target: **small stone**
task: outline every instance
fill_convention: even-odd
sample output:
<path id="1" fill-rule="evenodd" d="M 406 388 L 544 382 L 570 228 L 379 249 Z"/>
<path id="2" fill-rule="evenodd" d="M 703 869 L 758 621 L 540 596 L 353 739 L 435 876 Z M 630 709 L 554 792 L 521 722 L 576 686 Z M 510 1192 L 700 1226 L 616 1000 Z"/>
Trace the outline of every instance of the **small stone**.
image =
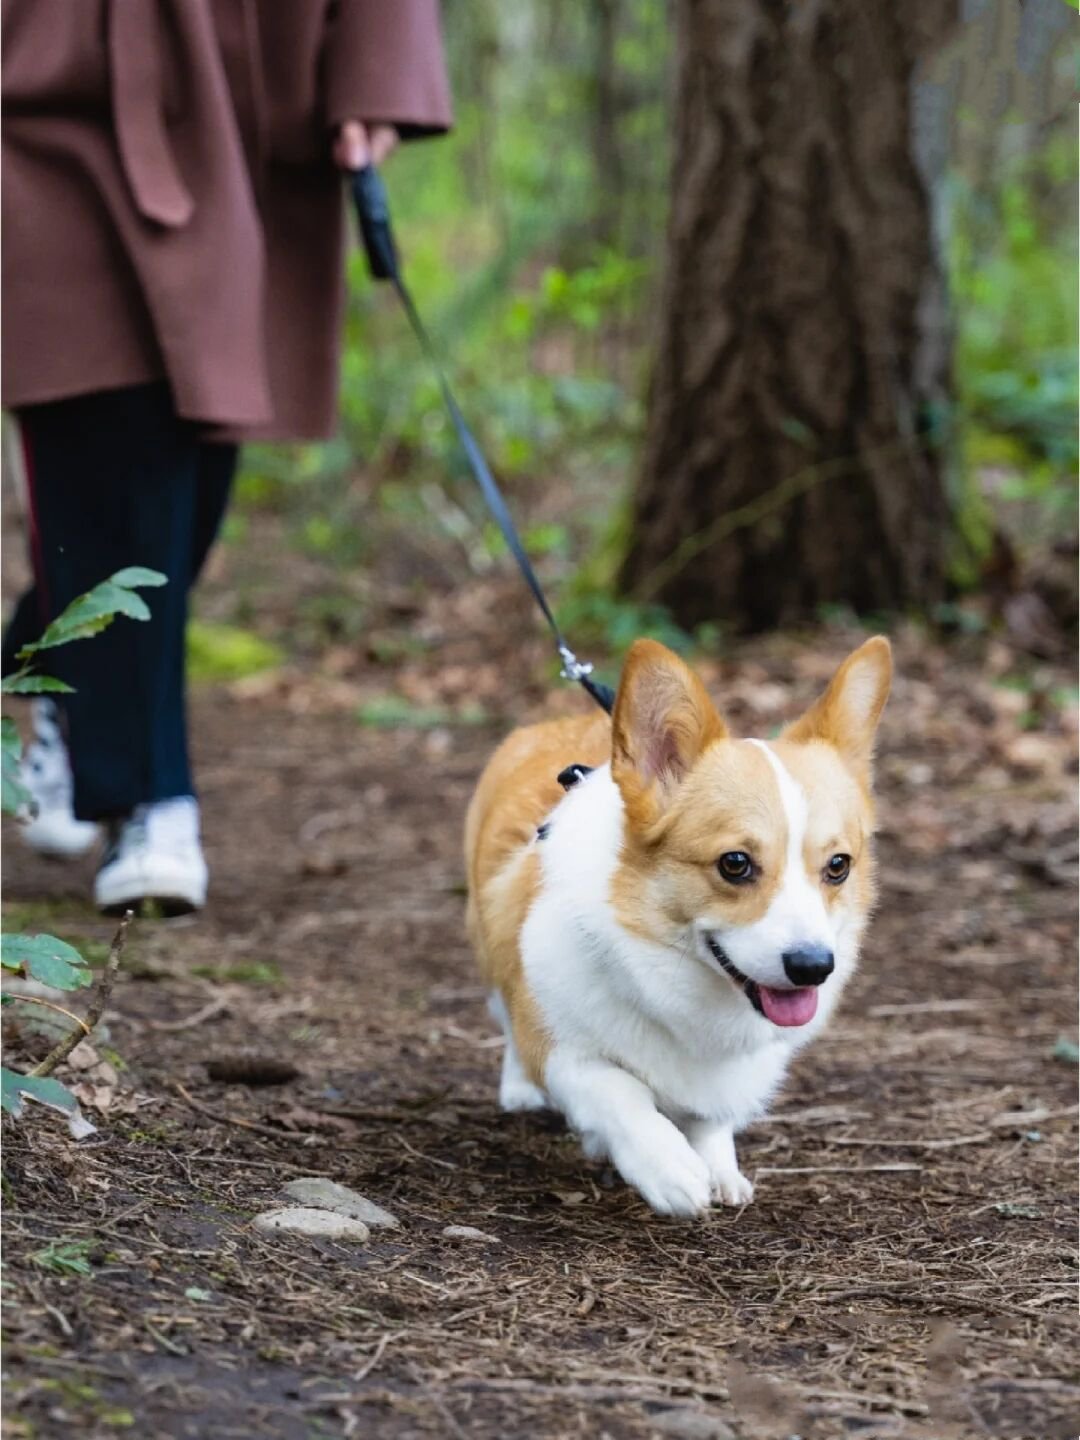
<path id="1" fill-rule="evenodd" d="M 282 1194 L 302 1205 L 319 1207 L 362 1222 L 369 1226 L 399 1228 L 400 1222 L 394 1215 L 348 1187 L 322 1177 L 302 1177 L 289 1182 L 282 1187 Z"/>
<path id="2" fill-rule="evenodd" d="M 311 851 L 303 856 L 301 863 L 301 874 L 313 877 L 335 877 L 345 874 L 349 868 L 349 858 L 345 855 L 330 851 Z"/>
<path id="3" fill-rule="evenodd" d="M 275 1209 L 256 1216 L 253 1223 L 256 1229 L 268 1233 L 283 1231 L 310 1237 L 361 1243 L 367 1241 L 370 1233 L 367 1225 L 356 1219 L 324 1209 L 295 1206 Z"/>
<path id="4" fill-rule="evenodd" d="M 444 1228 L 442 1234 L 445 1238 L 477 1243 L 497 1244 L 501 1243 L 497 1237 L 474 1227 L 452 1225 Z"/>
<path id="5" fill-rule="evenodd" d="M 652 1428 L 666 1435 L 671 1435 L 683 1440 L 736 1440 L 735 1432 L 722 1421 L 701 1411 L 686 1409 L 670 1409 L 649 1415 L 649 1421 Z"/>
<path id="6" fill-rule="evenodd" d="M 926 763 L 917 762 L 906 765 L 904 777 L 912 787 L 921 787 L 932 783 L 934 779 L 934 771 L 932 766 Z"/>

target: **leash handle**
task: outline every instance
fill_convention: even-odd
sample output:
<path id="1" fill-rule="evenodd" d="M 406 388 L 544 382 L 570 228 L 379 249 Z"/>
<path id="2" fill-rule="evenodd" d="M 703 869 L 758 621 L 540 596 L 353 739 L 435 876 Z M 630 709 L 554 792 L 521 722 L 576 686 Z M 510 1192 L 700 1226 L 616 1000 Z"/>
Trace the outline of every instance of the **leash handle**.
<path id="1" fill-rule="evenodd" d="M 399 275 L 398 253 L 392 230 L 387 192 L 381 177 L 374 165 L 368 164 L 353 173 L 352 182 L 353 197 L 370 271 L 376 280 L 396 279 Z"/>
<path id="2" fill-rule="evenodd" d="M 387 192 L 377 169 L 370 163 L 352 174 L 352 194 L 372 278 L 392 282 L 423 352 L 437 379 L 442 397 L 466 459 L 493 516 L 551 630 L 561 660 L 563 677 L 580 684 L 608 714 L 612 713 L 616 693 L 605 684 L 591 679 L 592 664 L 578 660 L 564 639 L 519 536 L 503 496 L 453 394 L 434 345 L 402 277 L 391 222 Z"/>

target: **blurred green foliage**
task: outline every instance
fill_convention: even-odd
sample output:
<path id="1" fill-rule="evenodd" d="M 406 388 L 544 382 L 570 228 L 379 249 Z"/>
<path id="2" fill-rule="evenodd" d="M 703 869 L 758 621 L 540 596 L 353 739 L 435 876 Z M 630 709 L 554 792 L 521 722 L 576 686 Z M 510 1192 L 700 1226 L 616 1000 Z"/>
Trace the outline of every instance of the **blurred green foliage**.
<path id="1" fill-rule="evenodd" d="M 282 663 L 284 656 L 280 648 L 252 631 L 229 625 L 193 619 L 188 624 L 186 635 L 188 674 L 193 682 L 237 680 L 273 668 Z"/>
<path id="2" fill-rule="evenodd" d="M 417 705 L 393 692 L 374 697 L 361 705 L 357 712 L 357 719 L 361 725 L 371 728 L 408 729 L 428 730 L 437 728 L 483 724 L 489 717 L 483 707 L 475 703 L 468 703 L 456 709 L 440 705 Z"/>
<path id="3" fill-rule="evenodd" d="M 1078 404 L 1075 216 L 1070 205 L 1061 205 L 1062 192 L 1074 189 L 1078 150 L 1073 139 L 1057 136 L 1034 154 L 1018 156 L 1001 168 L 995 185 L 977 190 L 958 175 L 951 180 L 949 270 L 956 329 L 955 367 L 958 409 L 963 421 L 964 460 L 968 466 L 999 465 L 1013 472 L 1003 489 L 1003 498 L 1038 499 L 1058 520 L 1073 512 L 1078 454 L 1076 417 Z"/>
<path id="4" fill-rule="evenodd" d="M 448 0 L 444 16 L 457 99 L 454 135 L 448 141 L 405 144 L 387 167 L 386 178 L 408 281 L 452 370 L 454 385 L 494 467 L 510 483 L 568 463 L 579 473 L 601 466 L 626 470 L 640 425 L 649 301 L 662 239 L 667 177 L 669 16 L 654 0 L 620 0 L 616 33 L 605 32 L 601 6 L 497 6 L 494 0 Z M 349 301 L 342 378 L 343 445 L 290 450 L 284 466 L 260 448 L 247 458 L 239 492 L 244 505 L 288 503 L 281 486 L 331 477 L 330 489 L 340 494 L 344 470 L 356 456 L 387 486 L 406 474 L 412 495 L 418 475 L 449 484 L 455 500 L 482 524 L 439 394 L 391 290 L 372 282 L 359 249 L 348 259 Z M 308 490 L 308 515 L 318 515 L 297 537 L 304 548 L 328 552 L 341 543 L 341 516 Z"/>

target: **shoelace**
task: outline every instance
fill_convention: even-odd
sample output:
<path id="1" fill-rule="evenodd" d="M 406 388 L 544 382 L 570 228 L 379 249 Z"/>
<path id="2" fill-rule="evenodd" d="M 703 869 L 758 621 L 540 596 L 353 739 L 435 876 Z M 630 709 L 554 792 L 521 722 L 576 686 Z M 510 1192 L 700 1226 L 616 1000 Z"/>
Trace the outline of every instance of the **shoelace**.
<path id="1" fill-rule="evenodd" d="M 34 705 L 32 712 L 32 720 L 35 743 L 46 749 L 55 749 L 64 745 L 59 713 L 54 703 L 40 698 Z"/>

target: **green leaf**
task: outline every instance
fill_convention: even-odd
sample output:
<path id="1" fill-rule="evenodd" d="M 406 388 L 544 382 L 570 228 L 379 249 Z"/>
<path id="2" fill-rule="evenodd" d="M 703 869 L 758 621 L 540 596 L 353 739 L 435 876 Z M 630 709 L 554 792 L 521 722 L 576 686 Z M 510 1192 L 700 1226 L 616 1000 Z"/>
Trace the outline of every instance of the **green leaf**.
<path id="1" fill-rule="evenodd" d="M 42 1077 L 20 1074 L 5 1067 L 0 1067 L 0 1100 L 3 1110 L 18 1116 L 22 1108 L 22 1099 L 24 1095 L 65 1113 L 74 1113 L 78 1108 L 76 1097 L 60 1082 L 51 1077 Z"/>
<path id="2" fill-rule="evenodd" d="M 184 1294 L 185 1298 L 198 1302 L 204 1302 L 211 1301 L 213 1297 L 211 1292 L 203 1288 L 195 1286 L 192 1286 L 185 1289 Z"/>
<path id="3" fill-rule="evenodd" d="M 63 990 L 73 990 L 92 983 L 92 974 L 80 952 L 67 943 L 50 935 L 4 934 L 0 939 L 0 964 L 9 969 L 25 968 L 26 972 L 41 983 Z"/>
<path id="4" fill-rule="evenodd" d="M 2 780 L 0 780 L 0 809 L 4 814 L 16 815 L 32 804 L 33 797 L 18 778 L 18 763 L 12 764 L 9 756 L 5 751 L 2 764 Z"/>
<path id="5" fill-rule="evenodd" d="M 93 1249 L 94 1242 L 90 1240 L 81 1239 L 69 1241 L 54 1240 L 40 1250 L 30 1253 L 28 1258 L 32 1263 L 61 1274 L 76 1274 L 89 1277 L 93 1272 L 88 1258 Z"/>
<path id="6" fill-rule="evenodd" d="M 143 567 L 127 567 L 75 599 L 47 628 L 39 640 L 23 647 L 18 656 L 19 660 L 25 660 L 39 651 L 93 636 L 107 627 L 118 614 L 142 621 L 149 619 L 150 611 L 145 601 L 133 591 L 135 586 L 157 586 L 167 583 L 167 578 L 159 572 Z"/>
<path id="7" fill-rule="evenodd" d="M 53 1078 L 19 1074 L 5 1067 L 0 1067 L 0 1107 L 17 1119 L 22 1114 L 24 1096 L 64 1114 L 71 1136 L 76 1139 L 82 1139 L 96 1131 L 96 1127 L 83 1116 L 77 1099 L 63 1084 Z"/>
<path id="8" fill-rule="evenodd" d="M 71 633 L 63 633 L 57 627 L 58 621 L 48 628 L 41 640 L 24 646 L 18 653 L 17 659 L 25 660 L 31 657 L 42 648 L 48 648 L 77 639 L 89 638 L 106 629 L 115 617 L 111 614 L 98 616 L 95 621 L 86 621 Z"/>
<path id="9" fill-rule="evenodd" d="M 136 620 L 146 621 L 151 613 L 146 603 L 132 591 L 105 581 L 74 601 L 46 629 L 40 640 L 30 648 L 32 653 L 93 636 L 106 628 L 120 614 Z"/>
<path id="10" fill-rule="evenodd" d="M 151 587 L 159 587 L 168 583 L 167 576 L 161 572 L 145 567 L 133 566 L 122 569 L 109 578 L 113 584 L 126 588 L 135 588 L 140 586 Z"/>
<path id="11" fill-rule="evenodd" d="M 1 687 L 3 694 L 16 694 L 27 695 L 49 693 L 74 693 L 74 687 L 55 677 L 20 673 L 3 679 Z"/>
<path id="12" fill-rule="evenodd" d="M 0 756 L 2 787 L 0 806 L 4 813 L 15 815 L 32 804 L 32 796 L 22 783 L 20 765 L 22 750 L 22 742 L 12 717 L 4 716 L 0 721 Z"/>
<path id="13" fill-rule="evenodd" d="M 93 980 L 92 972 L 88 968 L 78 969 L 63 959 L 51 956 L 42 956 L 30 963 L 28 969 L 32 977 L 41 983 L 62 990 L 72 990 L 91 985 Z"/>
<path id="14" fill-rule="evenodd" d="M 17 761 L 21 756 L 22 744 L 20 735 L 13 719 L 9 716 L 2 716 L 0 720 L 0 746 L 6 756 L 10 752 Z"/>
<path id="15" fill-rule="evenodd" d="M 1059 1037 L 1054 1047 L 1052 1054 L 1054 1059 L 1071 1064 L 1076 1064 L 1080 1059 L 1080 1048 L 1072 1041 L 1066 1037 Z"/>

